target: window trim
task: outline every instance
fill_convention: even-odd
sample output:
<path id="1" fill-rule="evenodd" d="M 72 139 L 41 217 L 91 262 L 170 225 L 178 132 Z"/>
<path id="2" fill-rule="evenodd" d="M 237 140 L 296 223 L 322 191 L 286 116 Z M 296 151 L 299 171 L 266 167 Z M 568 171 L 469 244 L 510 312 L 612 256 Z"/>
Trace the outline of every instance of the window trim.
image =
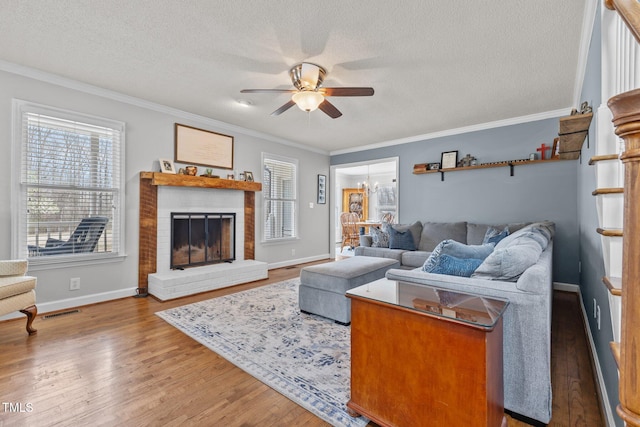
<path id="1" fill-rule="evenodd" d="M 265 239 L 265 229 L 266 202 L 267 200 L 266 193 L 263 188 L 262 195 L 262 205 L 263 211 L 261 217 L 261 238 L 260 243 L 268 245 L 289 243 L 290 242 L 300 240 L 299 219 L 299 163 L 298 159 L 270 153 L 262 152 L 261 155 L 261 174 L 264 173 L 265 160 L 272 160 L 286 162 L 295 165 L 295 196 L 294 209 L 295 235 L 290 237 L 282 237 L 269 239 Z"/>
<path id="2" fill-rule="evenodd" d="M 58 268 L 120 261 L 126 256 L 125 225 L 126 200 L 125 191 L 126 180 L 125 167 L 125 141 L 126 135 L 124 122 L 114 120 L 86 114 L 14 98 L 12 102 L 12 111 L 11 160 L 11 254 L 12 258 L 25 258 L 26 254 L 21 253 L 20 232 L 25 225 L 26 219 L 22 217 L 23 207 L 25 202 L 21 191 L 20 179 L 22 170 L 23 134 L 23 113 L 27 112 L 47 114 L 58 118 L 79 121 L 98 126 L 109 127 L 120 131 L 120 161 L 119 188 L 119 230 L 118 234 L 119 244 L 119 252 L 105 253 L 99 253 L 58 258 L 34 257 L 29 258 L 30 270 L 39 270 L 47 268 Z"/>

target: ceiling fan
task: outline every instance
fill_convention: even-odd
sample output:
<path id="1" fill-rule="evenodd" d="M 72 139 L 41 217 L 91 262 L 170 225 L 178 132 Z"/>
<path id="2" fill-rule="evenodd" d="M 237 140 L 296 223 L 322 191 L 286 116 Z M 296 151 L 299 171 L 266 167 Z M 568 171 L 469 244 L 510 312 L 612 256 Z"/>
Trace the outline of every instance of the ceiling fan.
<path id="1" fill-rule="evenodd" d="M 348 87 L 326 88 L 322 87 L 323 80 L 327 74 L 326 69 L 318 65 L 306 62 L 302 62 L 293 66 L 289 72 L 292 82 L 296 89 L 247 89 L 241 90 L 241 93 L 293 93 L 292 99 L 270 114 L 273 116 L 279 115 L 295 105 L 304 111 L 309 112 L 319 109 L 334 119 L 339 117 L 343 114 L 324 97 L 337 96 L 371 96 L 375 93 L 372 87 Z"/>

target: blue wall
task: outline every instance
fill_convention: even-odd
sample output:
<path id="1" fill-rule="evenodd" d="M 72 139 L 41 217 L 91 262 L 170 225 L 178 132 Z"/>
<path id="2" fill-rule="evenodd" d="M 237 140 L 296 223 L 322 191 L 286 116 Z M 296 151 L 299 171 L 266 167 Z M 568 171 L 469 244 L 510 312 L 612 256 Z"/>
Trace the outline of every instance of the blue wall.
<path id="1" fill-rule="evenodd" d="M 596 187 L 595 168 L 584 162 L 578 169 L 578 215 L 580 250 L 580 258 L 582 262 L 582 269 L 580 277 L 580 284 L 583 302 L 587 312 L 587 319 L 600 365 L 611 407 L 614 411 L 619 402 L 618 391 L 618 371 L 608 343 L 613 341 L 613 336 L 608 299 L 608 292 L 601 279 L 605 274 L 602 248 L 600 236 L 595 231 L 598 226 L 598 222 L 595 198 L 591 193 Z M 584 84 L 582 89 L 581 100 L 586 101 L 593 106 L 594 114 L 590 130 L 590 136 L 595 137 L 598 108 L 602 104 L 601 45 L 601 27 L 600 16 L 602 4 L 598 2 L 598 11 L 593 29 Z M 596 320 L 591 314 L 594 298 L 601 309 L 601 327 L 598 331 Z M 586 160 L 595 154 L 595 144 L 584 145 L 582 155 Z M 616 425 L 623 426 L 622 420 L 615 414 Z"/>
<path id="2" fill-rule="evenodd" d="M 575 284 L 579 283 L 578 262 L 579 247 L 577 219 L 577 172 L 579 160 L 516 166 L 512 178 L 509 173 L 509 167 L 484 169 L 446 173 L 444 183 L 438 174 L 413 175 L 414 163 L 439 162 L 442 151 L 458 150 L 461 157 L 468 153 L 476 157 L 480 163 L 527 158 L 542 143 L 551 144 L 558 131 L 558 119 L 548 119 L 538 121 L 472 132 L 358 152 L 331 156 L 332 165 L 399 156 L 399 221 L 406 223 L 417 220 L 428 221 L 446 221 L 465 220 L 471 222 L 495 224 L 499 223 L 550 220 L 556 222 L 556 234 L 554 246 L 554 281 Z"/>

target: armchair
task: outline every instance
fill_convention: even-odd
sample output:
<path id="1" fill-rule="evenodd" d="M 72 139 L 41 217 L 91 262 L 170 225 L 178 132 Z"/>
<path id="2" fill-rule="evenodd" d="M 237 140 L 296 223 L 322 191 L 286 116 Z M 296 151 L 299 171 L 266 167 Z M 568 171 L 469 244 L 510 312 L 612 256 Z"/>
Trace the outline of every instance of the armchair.
<path id="1" fill-rule="evenodd" d="M 26 329 L 29 335 L 35 334 L 38 331 L 32 327 L 32 323 L 37 314 L 37 308 L 35 304 L 35 297 L 36 277 L 26 276 L 28 265 L 27 260 L 7 260 L 5 261 L 0 261 L 0 315 L 4 315 L 17 311 L 24 313 L 27 317 Z"/>

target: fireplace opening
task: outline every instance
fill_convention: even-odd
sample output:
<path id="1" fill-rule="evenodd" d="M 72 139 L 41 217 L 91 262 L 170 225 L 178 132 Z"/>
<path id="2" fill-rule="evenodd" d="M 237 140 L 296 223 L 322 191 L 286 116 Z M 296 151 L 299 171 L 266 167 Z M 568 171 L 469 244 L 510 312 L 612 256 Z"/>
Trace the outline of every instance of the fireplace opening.
<path id="1" fill-rule="evenodd" d="M 171 256 L 170 269 L 181 269 L 186 267 L 199 266 L 224 262 L 231 262 L 235 260 L 235 213 L 171 213 Z"/>

